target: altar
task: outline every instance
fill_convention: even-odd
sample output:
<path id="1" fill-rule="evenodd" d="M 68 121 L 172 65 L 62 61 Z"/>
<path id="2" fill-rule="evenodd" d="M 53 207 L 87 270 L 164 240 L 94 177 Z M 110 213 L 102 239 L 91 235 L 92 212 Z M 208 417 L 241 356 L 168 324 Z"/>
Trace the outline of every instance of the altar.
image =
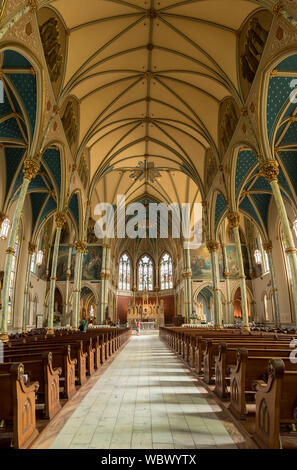
<path id="1" fill-rule="evenodd" d="M 145 291 L 140 302 L 133 301 L 132 306 L 130 302 L 128 304 L 127 320 L 129 324 L 132 328 L 136 327 L 138 321 L 143 325 L 143 329 L 149 329 L 149 324 L 152 329 L 157 329 L 161 326 L 164 326 L 164 302 L 162 299 L 159 304 L 158 298 L 157 296 L 156 302 L 149 301 L 148 295 L 147 291 Z"/>

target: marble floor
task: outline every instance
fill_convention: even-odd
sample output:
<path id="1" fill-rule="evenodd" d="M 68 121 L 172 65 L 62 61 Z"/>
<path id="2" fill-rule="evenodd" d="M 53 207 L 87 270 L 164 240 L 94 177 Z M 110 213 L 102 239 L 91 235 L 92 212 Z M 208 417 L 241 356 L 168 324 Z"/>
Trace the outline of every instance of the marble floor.
<path id="1" fill-rule="evenodd" d="M 50 448 L 58 449 L 154 449 L 237 448 L 243 438 L 239 434 L 234 425 L 224 418 L 224 412 L 220 406 L 167 346 L 155 335 L 133 336 L 130 341 L 109 366 L 85 396 L 56 437 Z"/>

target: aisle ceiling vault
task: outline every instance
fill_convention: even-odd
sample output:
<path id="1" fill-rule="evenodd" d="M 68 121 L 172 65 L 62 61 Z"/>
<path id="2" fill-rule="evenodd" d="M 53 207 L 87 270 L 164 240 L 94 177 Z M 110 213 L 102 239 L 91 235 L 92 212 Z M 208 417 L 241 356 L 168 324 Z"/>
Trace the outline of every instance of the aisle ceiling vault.
<path id="1" fill-rule="evenodd" d="M 259 7 L 253 2 L 240 0 L 189 1 L 157 0 L 106 1 L 88 0 L 83 3 L 79 0 L 53 0 L 50 5 L 62 16 L 69 31 L 68 46 L 64 84 L 60 97 L 60 103 L 69 95 L 75 95 L 80 101 L 80 120 L 79 153 L 87 146 L 90 151 L 90 175 L 94 183 L 96 197 L 100 200 L 115 202 L 116 194 L 126 194 L 129 200 L 149 195 L 159 200 L 179 202 L 192 202 L 201 199 L 206 150 L 211 146 L 215 151 L 218 147 L 218 115 L 220 103 L 228 96 L 233 96 L 238 105 L 243 104 L 238 82 L 237 55 L 238 32 L 248 16 Z M 141 169 L 133 175 L 133 171 L 138 165 Z"/>

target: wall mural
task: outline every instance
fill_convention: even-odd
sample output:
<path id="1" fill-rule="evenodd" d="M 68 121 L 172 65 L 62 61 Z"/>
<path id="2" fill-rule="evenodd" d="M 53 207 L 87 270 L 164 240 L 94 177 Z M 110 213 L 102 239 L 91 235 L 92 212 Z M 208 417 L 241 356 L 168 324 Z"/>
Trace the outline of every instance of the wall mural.
<path id="1" fill-rule="evenodd" d="M 69 245 L 60 245 L 59 250 L 57 268 L 57 280 L 62 282 L 67 280 L 66 274 L 67 274 L 68 259 L 69 249 Z M 72 251 L 71 264 L 71 275 L 70 280 L 72 283 L 74 279 L 75 257 L 75 252 L 74 247 Z"/>
<path id="2" fill-rule="evenodd" d="M 46 7 L 38 10 L 37 14 L 41 41 L 43 46 L 44 54 L 47 65 L 50 78 L 52 83 L 55 96 L 59 93 L 62 82 L 63 76 L 64 63 L 63 59 L 66 54 L 66 33 L 64 25 L 59 17 L 52 9 Z"/>
<path id="3" fill-rule="evenodd" d="M 77 147 L 79 135 L 79 108 L 78 101 L 74 97 L 70 97 L 64 104 L 61 111 L 62 118 L 61 119 L 66 136 L 70 147 L 73 153 L 74 153 Z"/>
<path id="4" fill-rule="evenodd" d="M 206 193 L 207 193 L 216 175 L 218 168 L 215 156 L 213 152 L 210 148 L 206 150 L 205 157 L 205 189 Z"/>
<path id="5" fill-rule="evenodd" d="M 272 21 L 272 16 L 270 12 L 266 11 L 260 11 L 255 14 L 244 26 L 240 34 L 239 47 L 240 73 L 240 78 L 242 90 L 246 99 L 256 74 L 264 49 L 268 36 Z"/>
<path id="6" fill-rule="evenodd" d="M 84 255 L 82 273 L 82 280 L 88 281 L 97 280 L 101 280 L 100 272 L 101 274 L 102 260 L 102 246 L 98 245 L 88 245 L 87 251 Z"/>
<path id="7" fill-rule="evenodd" d="M 210 254 L 206 246 L 202 244 L 197 250 L 191 250 L 191 259 L 192 279 L 197 280 L 207 280 L 211 279 L 211 261 Z"/>
<path id="8" fill-rule="evenodd" d="M 202 246 L 195 250 L 191 250 L 191 258 L 192 280 L 212 280 L 211 267 L 211 259 L 210 254 L 206 246 L 202 244 Z M 229 245 L 226 247 L 228 263 L 228 268 L 230 275 L 230 279 L 237 279 L 239 275 L 238 264 L 237 265 L 236 245 Z M 246 246 L 242 244 L 242 249 L 245 271 L 246 276 L 249 277 L 249 267 L 248 254 Z M 219 248 L 218 255 L 220 278 L 224 281 L 224 270 L 223 256 L 221 248 Z"/>
<path id="9" fill-rule="evenodd" d="M 102 265 L 102 246 L 98 245 L 88 245 L 86 253 L 84 254 L 82 272 L 82 281 L 99 281 L 101 278 L 100 274 Z M 59 250 L 57 268 L 57 281 L 66 282 L 67 278 L 68 255 L 69 251 L 69 245 L 60 245 Z M 74 280 L 75 262 L 75 247 L 72 251 L 71 264 L 71 274 L 70 281 L 73 282 Z"/>
<path id="10" fill-rule="evenodd" d="M 219 123 L 218 133 L 220 145 L 220 149 L 221 157 L 224 156 L 228 148 L 238 122 L 240 114 L 238 107 L 235 102 L 233 98 L 228 98 L 223 101 L 220 106 L 218 123 Z"/>

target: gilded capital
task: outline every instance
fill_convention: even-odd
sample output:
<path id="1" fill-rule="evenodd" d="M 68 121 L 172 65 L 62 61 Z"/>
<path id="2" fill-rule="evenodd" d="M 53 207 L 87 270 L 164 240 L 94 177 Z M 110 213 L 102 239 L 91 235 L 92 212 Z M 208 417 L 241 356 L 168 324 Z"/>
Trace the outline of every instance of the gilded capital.
<path id="1" fill-rule="evenodd" d="M 82 241 L 77 241 L 75 244 L 75 248 L 77 253 L 85 253 L 87 247 L 87 243 Z"/>
<path id="2" fill-rule="evenodd" d="M 56 213 L 55 219 L 57 227 L 62 229 L 66 222 L 66 215 L 62 212 L 58 212 L 60 213 Z"/>
<path id="3" fill-rule="evenodd" d="M 240 223 L 240 217 L 239 213 L 235 212 L 229 212 L 227 215 L 228 221 L 231 229 L 232 228 L 238 228 Z"/>
<path id="4" fill-rule="evenodd" d="M 280 15 L 283 10 L 283 5 L 281 1 L 278 1 L 273 5 L 272 10 L 273 15 L 277 17 L 280 16 Z"/>
<path id="5" fill-rule="evenodd" d="M 28 251 L 29 255 L 33 255 L 35 253 L 36 249 L 36 244 L 34 244 L 30 242 L 29 241 L 28 247 Z"/>
<path id="6" fill-rule="evenodd" d="M 272 251 L 272 241 L 268 240 L 269 241 L 263 242 L 263 246 L 264 250 L 268 253 L 271 253 Z"/>
<path id="7" fill-rule="evenodd" d="M 30 181 L 35 178 L 40 169 L 40 165 L 37 161 L 30 158 L 27 158 L 24 162 L 24 167 L 23 169 L 24 177 Z"/>
<path id="8" fill-rule="evenodd" d="M 207 245 L 206 245 L 209 252 L 215 252 L 217 251 L 219 247 L 219 243 L 215 240 L 211 240 L 207 242 Z"/>
<path id="9" fill-rule="evenodd" d="M 277 161 L 275 160 L 267 160 L 262 163 L 260 167 L 260 174 L 270 183 L 271 183 L 278 180 L 279 170 L 279 165 Z"/>

